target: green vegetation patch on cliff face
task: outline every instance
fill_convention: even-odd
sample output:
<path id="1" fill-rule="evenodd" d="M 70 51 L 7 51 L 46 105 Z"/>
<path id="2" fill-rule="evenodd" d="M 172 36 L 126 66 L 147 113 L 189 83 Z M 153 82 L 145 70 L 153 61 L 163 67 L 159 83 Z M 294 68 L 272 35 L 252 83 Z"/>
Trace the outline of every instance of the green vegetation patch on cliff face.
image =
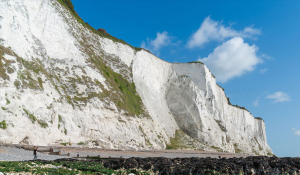
<path id="1" fill-rule="evenodd" d="M 53 86 L 56 90 L 61 96 L 61 98 L 65 98 L 66 101 L 70 103 L 73 107 L 88 103 L 90 99 L 95 98 L 103 99 L 106 98 L 110 99 L 115 102 L 118 108 L 126 111 L 130 115 L 138 115 L 143 114 L 147 115 L 144 111 L 142 101 L 136 91 L 134 83 L 131 83 L 119 74 L 114 72 L 110 67 L 106 66 L 101 58 L 91 58 L 90 60 L 94 67 L 98 69 L 103 75 L 106 79 L 110 85 L 111 90 L 106 90 L 100 82 L 92 80 L 90 77 L 86 76 L 78 77 L 80 76 L 72 77 L 68 77 L 66 71 L 67 70 L 57 70 L 54 67 L 53 70 L 46 70 L 45 67 L 40 60 L 36 59 L 32 61 L 27 61 L 15 55 L 18 61 L 23 69 L 18 72 L 18 76 L 19 80 L 16 80 L 14 83 L 17 88 L 28 88 L 36 90 L 43 90 L 43 80 L 40 78 L 43 74 L 46 78 L 46 80 L 50 81 Z M 79 94 L 77 90 L 77 85 L 87 85 L 87 89 L 84 94 Z M 93 91 L 91 86 L 97 86 L 103 91 L 102 93 Z M 66 81 L 62 80 L 59 71 L 64 71 Z M 56 59 L 49 59 L 49 61 L 56 62 Z M 41 126 L 43 127 L 46 125 L 42 124 Z"/>
<path id="2" fill-rule="evenodd" d="M 35 114 L 30 113 L 27 109 L 23 109 L 23 110 L 32 122 L 32 123 L 36 123 L 34 122 L 37 120 L 35 116 L 33 115 Z"/>
<path id="3" fill-rule="evenodd" d="M 46 122 L 43 120 L 37 119 L 37 118 L 34 114 L 29 112 L 28 110 L 23 108 L 23 110 L 28 117 L 31 121 L 33 123 L 35 123 L 37 121 L 39 125 L 43 128 L 47 128 L 48 126 L 47 122 Z"/>
<path id="4" fill-rule="evenodd" d="M 6 120 L 4 120 L 0 122 L 0 128 L 4 129 L 8 129 L 7 128 Z"/>
<path id="5" fill-rule="evenodd" d="M 225 126 L 223 125 L 221 120 L 216 120 L 215 118 L 216 123 L 218 124 L 220 128 L 223 132 L 227 132 L 227 130 Z"/>
<path id="6" fill-rule="evenodd" d="M 235 143 L 234 145 L 235 153 L 242 153 L 242 152 L 241 148 L 240 150 L 237 144 Z"/>
<path id="7" fill-rule="evenodd" d="M 194 149 L 203 150 L 201 149 L 205 146 L 204 145 L 203 143 L 199 141 L 194 139 L 186 134 L 184 131 L 180 130 L 176 130 L 174 138 L 170 138 L 170 144 L 168 144 L 166 145 L 166 149 Z"/>
<path id="8" fill-rule="evenodd" d="M 6 48 L 1 45 L 0 46 L 0 78 L 4 79 L 5 80 L 9 80 L 9 78 L 8 74 L 10 74 L 14 72 L 15 71 L 12 66 L 13 65 L 11 64 L 16 62 L 13 60 L 8 60 L 4 58 L 5 53 L 6 54 L 12 56 L 14 56 L 14 54 L 11 50 L 10 48 Z"/>
<path id="9" fill-rule="evenodd" d="M 180 149 L 184 148 L 182 149 L 188 148 L 185 144 L 184 142 L 183 144 L 182 138 L 185 133 L 181 130 L 177 130 L 175 133 L 175 137 L 174 138 L 170 138 L 170 144 L 168 144 L 166 145 L 166 149 Z"/>
<path id="10" fill-rule="evenodd" d="M 37 121 L 40 125 L 42 128 L 47 128 L 48 126 L 47 122 L 46 122 L 43 120 L 37 120 Z"/>
<path id="11" fill-rule="evenodd" d="M 43 90 L 43 85 L 42 87 L 43 82 L 41 78 L 36 76 L 40 74 L 41 73 L 45 72 L 40 65 L 38 61 L 39 60 L 29 61 L 25 60 L 12 51 L 9 47 L 7 48 L 4 47 L 0 45 L 0 77 L 4 79 L 5 80 L 9 80 L 9 78 L 8 74 L 14 73 L 15 69 L 15 67 L 11 64 L 18 62 L 18 66 L 20 69 L 18 72 L 18 79 L 15 80 L 14 85 L 15 85 L 17 89 L 24 88 L 28 88 L 36 90 Z M 8 60 L 4 58 L 4 54 L 11 55 L 9 56 L 13 56 L 17 59 L 15 60 Z"/>
<path id="12" fill-rule="evenodd" d="M 135 114 L 138 115 L 143 114 L 147 116 L 143 108 L 143 104 L 141 99 L 137 92 L 136 91 L 135 84 L 130 82 L 124 78 L 123 78 L 121 74 L 116 73 L 109 67 L 104 64 L 102 58 L 92 57 L 91 56 L 90 60 L 93 64 L 102 74 L 106 79 L 106 80 L 110 85 L 112 89 L 110 90 L 109 91 L 103 88 L 103 92 L 102 95 L 109 98 L 114 101 L 118 108 L 122 109 L 128 112 L 130 116 Z"/>

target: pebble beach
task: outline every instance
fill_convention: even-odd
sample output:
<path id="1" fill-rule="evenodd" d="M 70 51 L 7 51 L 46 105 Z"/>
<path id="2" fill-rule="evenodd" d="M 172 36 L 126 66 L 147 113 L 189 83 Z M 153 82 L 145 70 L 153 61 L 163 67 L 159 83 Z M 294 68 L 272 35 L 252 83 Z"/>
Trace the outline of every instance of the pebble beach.
<path id="1" fill-rule="evenodd" d="M 33 155 L 33 151 L 30 151 L 13 147 L 10 147 L 0 146 L 0 161 L 24 161 L 33 160 L 34 156 Z M 65 156 L 55 155 L 51 155 L 42 153 L 38 153 L 38 159 L 45 160 L 54 160 L 64 158 L 69 158 L 71 157 Z"/>

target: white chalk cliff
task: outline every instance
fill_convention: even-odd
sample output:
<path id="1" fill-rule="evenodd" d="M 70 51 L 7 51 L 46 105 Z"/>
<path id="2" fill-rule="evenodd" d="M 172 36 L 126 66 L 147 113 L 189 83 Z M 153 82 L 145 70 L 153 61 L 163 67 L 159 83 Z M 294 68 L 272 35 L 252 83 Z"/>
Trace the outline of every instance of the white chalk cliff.
<path id="1" fill-rule="evenodd" d="M 247 110 L 236 107 L 229 104 L 223 89 L 217 85 L 215 79 L 206 66 L 200 63 L 174 64 L 163 61 L 145 50 L 134 48 L 123 42 L 102 36 L 89 28 L 65 6 L 56 0 L 0 0 L 0 120 L 2 124 L 0 130 L 0 143 L 15 143 L 41 145 L 50 145 L 69 142 L 74 145 L 81 144 L 106 148 L 127 149 L 164 149 L 172 143 L 174 147 L 181 140 L 183 148 L 236 152 L 264 155 L 273 153 L 267 143 L 264 121 L 251 115 Z M 3 127 L 5 121 L 7 128 Z"/>

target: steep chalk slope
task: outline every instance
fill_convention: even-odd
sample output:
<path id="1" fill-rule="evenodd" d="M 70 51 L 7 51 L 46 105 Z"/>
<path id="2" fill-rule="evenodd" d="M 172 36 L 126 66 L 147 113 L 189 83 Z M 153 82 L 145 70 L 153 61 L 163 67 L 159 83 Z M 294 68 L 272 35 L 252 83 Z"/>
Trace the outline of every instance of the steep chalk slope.
<path id="1" fill-rule="evenodd" d="M 133 78 L 139 92 L 151 116 L 157 116 L 158 121 L 163 124 L 168 134 L 172 134 L 177 129 L 181 130 L 191 137 L 199 141 L 203 144 L 208 145 L 218 151 L 242 152 L 246 153 L 263 154 L 272 154 L 272 151 L 268 145 L 266 138 L 264 120 L 255 118 L 246 110 L 230 105 L 222 88 L 217 85 L 215 79 L 205 65 L 199 63 L 173 64 L 165 62 L 144 51 L 137 52 L 137 57 L 133 62 Z"/>
<path id="2" fill-rule="evenodd" d="M 215 79 L 206 67 L 200 63 L 182 64 L 174 64 L 168 63 L 143 50 L 134 48 L 123 42 L 117 42 L 114 38 L 110 39 L 102 37 L 77 18 L 72 15 L 68 9 L 56 0 L 0 0 L 0 120 L 8 126 L 0 128 L 0 141 L 8 143 L 38 144 L 43 145 L 67 142 L 110 148 L 141 149 L 162 149 L 170 145 L 184 148 L 251 153 L 266 155 L 273 153 L 267 144 L 264 121 L 260 119 L 255 119 L 248 111 L 230 105 L 222 89 L 216 85 Z M 178 140 L 184 142 L 181 146 Z"/>

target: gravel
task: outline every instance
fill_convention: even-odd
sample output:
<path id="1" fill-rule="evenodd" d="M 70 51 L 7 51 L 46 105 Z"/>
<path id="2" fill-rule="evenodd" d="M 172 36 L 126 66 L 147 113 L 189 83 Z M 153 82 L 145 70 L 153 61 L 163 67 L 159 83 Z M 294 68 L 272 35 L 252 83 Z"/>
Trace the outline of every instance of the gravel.
<path id="1" fill-rule="evenodd" d="M 22 149 L 11 147 L 6 147 L 0 146 L 0 161 L 22 161 L 33 160 L 34 156 L 33 155 L 33 151 L 30 151 Z M 71 158 L 67 156 L 51 155 L 40 153 L 38 151 L 38 157 L 36 158 L 43 160 L 54 160 L 64 158 Z"/>

